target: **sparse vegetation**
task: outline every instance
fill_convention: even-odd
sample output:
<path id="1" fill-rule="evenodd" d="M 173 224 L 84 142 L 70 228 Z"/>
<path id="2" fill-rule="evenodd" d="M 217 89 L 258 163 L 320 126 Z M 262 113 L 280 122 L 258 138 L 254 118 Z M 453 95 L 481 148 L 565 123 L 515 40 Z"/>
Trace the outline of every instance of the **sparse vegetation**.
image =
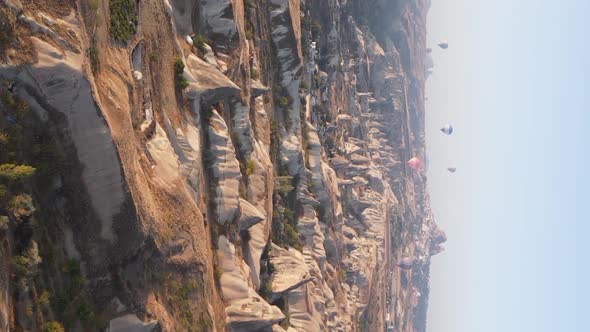
<path id="1" fill-rule="evenodd" d="M 297 223 L 294 212 L 289 208 L 278 205 L 273 212 L 273 219 L 271 236 L 273 243 L 283 247 L 292 247 L 300 251 L 302 250 L 302 246 L 296 226 Z"/>
<path id="2" fill-rule="evenodd" d="M 251 39 L 253 38 L 253 30 L 249 27 L 248 26 L 245 30 L 245 35 L 246 39 L 250 40 Z"/>
<path id="3" fill-rule="evenodd" d="M 258 80 L 260 78 L 260 74 L 258 70 L 259 69 L 253 68 L 251 68 L 251 78 L 255 80 Z"/>
<path id="4" fill-rule="evenodd" d="M 160 58 L 160 56 L 158 52 L 154 50 L 155 51 L 150 52 L 149 57 L 150 60 L 154 62 L 157 62 Z"/>
<path id="5" fill-rule="evenodd" d="M 17 285 L 20 290 L 26 290 L 29 286 L 33 278 L 37 275 L 38 271 L 38 266 L 42 260 L 39 254 L 38 246 L 35 241 L 31 241 L 25 251 L 21 255 L 17 255 L 13 257 L 13 266 L 16 273 L 16 277 Z"/>
<path id="6" fill-rule="evenodd" d="M 60 323 L 56 321 L 50 321 L 44 325 L 43 330 L 45 332 L 63 332 L 65 331 L 63 325 Z"/>
<path id="7" fill-rule="evenodd" d="M 219 261 L 219 259 L 216 251 L 212 251 L 214 252 L 214 273 L 216 280 L 220 280 L 220 279 L 223 274 L 223 270 Z"/>
<path id="8" fill-rule="evenodd" d="M 49 306 L 51 294 L 46 290 L 44 290 L 39 296 L 38 300 L 38 304 L 43 307 Z"/>
<path id="9" fill-rule="evenodd" d="M 264 299 L 268 299 L 272 293 L 272 284 L 270 278 L 267 279 L 267 280 L 262 283 L 258 292 L 260 296 L 264 298 Z"/>
<path id="10" fill-rule="evenodd" d="M 33 214 L 34 208 L 31 196 L 27 194 L 18 194 L 13 196 L 8 205 L 8 212 L 9 210 L 17 221 L 23 221 L 27 219 Z"/>
<path id="11" fill-rule="evenodd" d="M 249 9 L 256 8 L 257 4 L 257 0 L 244 0 L 244 4 L 245 8 Z"/>
<path id="12" fill-rule="evenodd" d="M 279 106 L 284 108 L 288 106 L 290 104 L 289 99 L 289 98 L 285 96 L 281 96 L 278 100 L 278 102 Z"/>
<path id="13" fill-rule="evenodd" d="M 112 37 L 117 41 L 126 44 L 136 32 L 137 20 L 136 5 L 134 0 L 109 0 L 110 16 L 110 32 Z"/>
<path id="14" fill-rule="evenodd" d="M 16 20 L 10 9 L 4 6 L 0 7 L 0 56 L 2 56 L 8 48 L 9 48 L 16 38 L 14 30 Z"/>
<path id="15" fill-rule="evenodd" d="M 180 76 L 183 74 L 185 66 L 181 58 L 177 58 L 174 63 L 174 70 L 175 76 Z"/>
<path id="16" fill-rule="evenodd" d="M 207 54 L 208 50 L 207 45 L 206 45 L 208 41 L 207 40 L 203 35 L 199 34 L 197 34 L 193 39 L 194 44 L 197 48 L 201 56 L 205 56 Z"/>
<path id="17" fill-rule="evenodd" d="M 174 281 L 169 282 L 168 289 L 167 291 L 172 295 L 169 300 L 177 314 L 183 321 L 185 325 L 193 330 L 194 326 L 196 322 L 193 313 L 193 308 L 191 296 L 197 289 L 197 283 L 190 279 L 182 284 L 178 282 Z"/>
<path id="18" fill-rule="evenodd" d="M 88 2 L 89 8 L 93 10 L 97 10 L 99 8 L 100 4 L 100 0 L 89 0 Z"/>
<path id="19" fill-rule="evenodd" d="M 294 188 L 292 184 L 293 177 L 288 175 L 286 176 L 276 176 L 275 179 L 275 191 L 276 191 L 280 194 L 286 194 L 294 190 Z"/>
<path id="20" fill-rule="evenodd" d="M 239 186 L 239 194 L 240 198 L 247 200 L 248 197 L 245 185 L 244 186 L 241 182 Z"/>
<path id="21" fill-rule="evenodd" d="M 304 80 L 303 79 L 300 83 L 300 88 L 304 90 L 308 90 L 310 86 L 308 81 Z"/>
<path id="22" fill-rule="evenodd" d="M 314 39 L 318 39 L 320 33 L 322 28 L 320 23 L 316 20 L 313 20 L 311 24 L 311 28 L 312 34 Z"/>
<path id="23" fill-rule="evenodd" d="M 0 177 L 4 177 L 10 181 L 19 181 L 28 179 L 35 174 L 35 168 L 27 165 L 1 164 L 0 167 Z"/>
<path id="24" fill-rule="evenodd" d="M 0 215 L 0 230 L 4 230 L 6 229 L 9 222 L 9 220 L 8 216 L 2 215 Z"/>
<path id="25" fill-rule="evenodd" d="M 253 159 L 249 159 L 246 163 L 246 175 L 250 176 L 250 175 L 254 173 L 256 169 L 256 164 Z"/>
<path id="26" fill-rule="evenodd" d="M 189 85 L 188 81 L 186 79 L 183 75 L 185 66 L 181 58 L 177 58 L 174 63 L 174 67 L 175 81 L 177 88 L 181 89 L 182 90 L 186 89 Z"/>
<path id="27" fill-rule="evenodd" d="M 95 36 L 92 40 L 90 47 L 88 51 L 89 53 L 89 57 L 91 65 L 91 69 L 93 73 L 97 73 L 99 71 L 100 67 L 99 49 L 97 46 L 96 38 Z"/>
<path id="28" fill-rule="evenodd" d="M 342 268 L 340 268 L 338 272 L 338 275 L 340 282 L 345 282 L 347 274 L 345 270 Z"/>
<path id="29" fill-rule="evenodd" d="M 55 203 L 65 196 L 56 193 L 54 181 L 67 167 L 69 174 L 76 169 L 71 166 L 71 160 L 65 160 L 58 136 L 49 130 L 54 125 L 39 121 L 36 112 L 30 111 L 26 101 L 8 91 L 6 82 L 0 80 L 0 137 L 0 228 L 10 231 L 26 228 L 26 232 L 12 231 L 15 243 L 19 244 L 13 248 L 13 255 L 10 259 L 14 272 L 10 280 L 15 297 L 22 299 L 25 307 L 23 318 L 29 321 L 37 320 L 38 324 L 34 326 L 22 326 L 23 320 L 15 322 L 16 326 L 41 331 L 63 331 L 80 321 L 85 330 L 97 330 L 98 325 L 91 303 L 86 301 L 88 295 L 85 291 L 85 280 L 77 261 L 68 261 L 64 264 L 63 250 L 61 246 L 63 242 L 63 232 L 58 223 L 63 221 L 63 215 L 56 211 Z M 63 183 L 60 187 L 67 191 L 72 189 L 72 185 Z M 50 312 L 54 314 L 50 317 L 45 316 Z M 55 287 L 57 280 L 61 287 Z M 10 118 L 9 122 L 2 121 Z"/>

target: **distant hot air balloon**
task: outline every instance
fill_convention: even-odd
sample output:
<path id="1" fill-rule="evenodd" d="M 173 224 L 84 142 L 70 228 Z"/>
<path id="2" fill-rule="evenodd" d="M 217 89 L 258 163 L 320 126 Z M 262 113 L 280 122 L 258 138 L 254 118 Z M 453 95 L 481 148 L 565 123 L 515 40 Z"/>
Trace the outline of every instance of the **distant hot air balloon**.
<path id="1" fill-rule="evenodd" d="M 407 270 L 412 268 L 414 264 L 414 259 L 410 258 L 411 257 L 408 257 L 398 260 L 397 266 L 403 269 Z"/>
<path id="2" fill-rule="evenodd" d="M 446 125 L 440 129 L 441 131 L 442 132 L 448 135 L 451 135 L 453 133 L 454 129 L 452 125 L 448 124 Z"/>
<path id="3" fill-rule="evenodd" d="M 449 45 L 447 41 L 443 41 L 439 43 L 438 46 L 442 49 L 446 49 L 450 46 Z"/>
<path id="4" fill-rule="evenodd" d="M 420 169 L 422 166 L 422 161 L 418 158 L 414 157 L 407 161 L 408 168 L 409 167 L 416 170 Z"/>
<path id="5" fill-rule="evenodd" d="M 454 167 L 450 167 L 446 169 L 451 173 L 455 173 L 457 169 Z"/>

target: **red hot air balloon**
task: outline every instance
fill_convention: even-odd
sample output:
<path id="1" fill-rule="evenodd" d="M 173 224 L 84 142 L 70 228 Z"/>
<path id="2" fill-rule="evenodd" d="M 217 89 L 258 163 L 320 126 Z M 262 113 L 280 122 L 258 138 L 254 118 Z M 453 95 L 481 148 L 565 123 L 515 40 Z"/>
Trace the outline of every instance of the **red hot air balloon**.
<path id="1" fill-rule="evenodd" d="M 419 159 L 415 157 L 413 158 L 412 158 L 408 161 L 407 162 L 408 167 L 409 167 L 416 170 L 420 169 L 422 166 L 422 161 Z"/>

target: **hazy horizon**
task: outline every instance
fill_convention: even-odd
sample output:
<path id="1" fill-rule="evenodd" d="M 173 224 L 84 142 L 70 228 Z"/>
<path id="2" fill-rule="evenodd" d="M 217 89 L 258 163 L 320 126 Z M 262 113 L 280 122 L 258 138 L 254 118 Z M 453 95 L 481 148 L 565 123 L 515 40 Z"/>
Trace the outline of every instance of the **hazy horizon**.
<path id="1" fill-rule="evenodd" d="M 584 41 L 590 24 L 585 17 L 590 5 L 587 1 L 569 0 L 558 3 L 546 1 L 485 1 L 452 0 L 433 2 L 428 18 L 428 42 L 433 51 L 435 67 L 426 87 L 427 141 L 430 160 L 429 184 L 436 221 L 448 234 L 447 250 L 432 259 L 428 332 L 524 332 L 587 331 L 583 319 L 589 290 L 585 281 L 588 269 L 581 263 L 589 228 L 584 209 L 588 200 L 582 189 L 589 185 L 587 150 L 590 140 L 582 125 L 588 123 L 588 58 Z M 449 138 L 437 130 L 447 122 L 452 123 L 457 131 Z M 448 39 L 450 46 L 448 50 L 441 50 L 435 46 L 440 39 Z M 450 166 L 458 167 L 457 174 L 449 174 L 445 169 Z"/>

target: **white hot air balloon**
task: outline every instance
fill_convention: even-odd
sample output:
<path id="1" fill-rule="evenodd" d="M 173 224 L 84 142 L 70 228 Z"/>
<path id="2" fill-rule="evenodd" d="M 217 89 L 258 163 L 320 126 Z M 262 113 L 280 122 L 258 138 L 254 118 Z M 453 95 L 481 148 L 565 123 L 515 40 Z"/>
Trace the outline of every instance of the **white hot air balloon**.
<path id="1" fill-rule="evenodd" d="M 448 124 L 446 125 L 440 129 L 441 131 L 442 132 L 448 135 L 451 135 L 453 133 L 454 129 L 452 125 Z"/>

